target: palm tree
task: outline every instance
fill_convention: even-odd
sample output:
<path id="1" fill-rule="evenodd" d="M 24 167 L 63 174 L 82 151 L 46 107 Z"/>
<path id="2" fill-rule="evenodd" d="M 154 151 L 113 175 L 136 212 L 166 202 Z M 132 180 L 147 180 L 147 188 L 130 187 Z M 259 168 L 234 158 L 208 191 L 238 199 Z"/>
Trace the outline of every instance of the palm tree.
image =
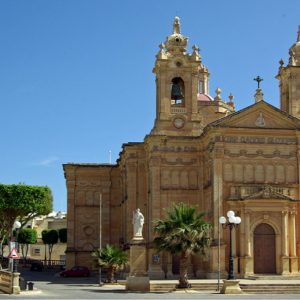
<path id="1" fill-rule="evenodd" d="M 188 206 L 182 203 L 178 206 L 173 204 L 173 210 L 165 209 L 167 213 L 167 221 L 159 220 L 160 219 L 155 220 L 154 232 L 158 235 L 153 241 L 154 246 L 158 252 L 166 251 L 174 255 L 180 256 L 180 269 L 179 288 L 186 288 L 190 287 L 187 274 L 187 257 L 188 253 L 196 254 L 198 253 L 204 257 L 207 257 L 209 252 L 210 239 L 208 235 L 213 225 L 201 219 L 205 213 L 196 214 L 197 206 Z"/>
<path id="2" fill-rule="evenodd" d="M 113 284 L 114 280 L 114 272 L 115 270 L 125 266 L 126 263 L 128 263 L 129 259 L 126 252 L 123 251 L 119 248 L 115 246 L 111 246 L 107 244 L 107 246 L 103 248 L 99 248 L 97 252 L 92 253 L 92 256 L 96 258 L 92 261 L 95 263 L 95 267 L 97 268 L 101 268 L 107 266 L 108 268 L 108 282 Z"/>

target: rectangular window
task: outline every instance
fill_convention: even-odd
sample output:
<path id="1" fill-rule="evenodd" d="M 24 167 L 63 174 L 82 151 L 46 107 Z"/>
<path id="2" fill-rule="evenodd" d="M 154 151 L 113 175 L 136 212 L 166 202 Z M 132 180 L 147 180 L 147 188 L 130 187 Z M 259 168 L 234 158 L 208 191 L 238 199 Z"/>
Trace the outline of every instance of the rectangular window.
<path id="1" fill-rule="evenodd" d="M 203 81 L 200 81 L 199 84 L 199 94 L 203 94 L 204 92 L 204 88 Z"/>
<path id="2" fill-rule="evenodd" d="M 39 248 L 35 248 L 34 250 L 34 254 L 37 255 L 41 254 L 40 253 L 40 249 Z"/>

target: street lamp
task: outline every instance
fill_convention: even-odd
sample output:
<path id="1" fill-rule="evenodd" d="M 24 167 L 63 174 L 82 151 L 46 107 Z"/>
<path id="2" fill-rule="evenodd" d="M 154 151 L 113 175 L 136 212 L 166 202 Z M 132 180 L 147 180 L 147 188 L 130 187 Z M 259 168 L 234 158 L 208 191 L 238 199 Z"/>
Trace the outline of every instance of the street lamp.
<path id="1" fill-rule="evenodd" d="M 15 247 L 18 253 L 18 230 L 21 226 L 21 223 L 19 221 L 15 221 L 13 226 L 16 230 L 15 241 Z M 13 272 L 15 273 L 19 272 L 17 270 L 17 266 L 18 262 L 17 259 L 14 258 L 13 265 Z"/>
<path id="2" fill-rule="evenodd" d="M 228 225 L 230 229 L 230 248 L 229 263 L 229 267 L 228 280 L 235 280 L 235 277 L 233 271 L 233 263 L 234 261 L 232 251 L 232 229 L 235 228 L 237 229 L 239 224 L 241 223 L 241 219 L 240 217 L 236 217 L 234 212 L 230 210 L 230 211 L 227 212 L 227 216 L 230 222 L 226 223 L 227 219 L 223 216 L 219 218 L 219 223 L 222 224 L 222 228 L 225 229 L 226 229 Z"/>

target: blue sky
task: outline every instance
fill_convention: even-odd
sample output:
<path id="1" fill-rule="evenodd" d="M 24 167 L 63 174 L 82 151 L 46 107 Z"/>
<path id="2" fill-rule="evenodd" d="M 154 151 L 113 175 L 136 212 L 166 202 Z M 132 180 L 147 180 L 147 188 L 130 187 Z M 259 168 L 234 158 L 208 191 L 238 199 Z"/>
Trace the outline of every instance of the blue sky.
<path id="1" fill-rule="evenodd" d="M 264 80 L 261 84 L 265 101 L 279 108 L 279 96 L 278 81 L 274 78 L 277 74 L 280 60 L 288 61 L 288 50 L 296 41 L 299 22 L 300 1 L 283 0 L 237 1 L 224 0 L 198 1 L 186 0 L 143 1 L 59 0 L 0 0 L 0 38 L 1 42 L 0 75 L 1 135 L 0 182 L 6 184 L 23 182 L 33 185 L 48 185 L 53 191 L 55 211 L 66 210 L 66 190 L 62 164 L 70 162 L 85 163 L 109 163 L 109 151 L 112 151 L 112 163 L 116 162 L 123 143 L 142 141 L 153 127 L 155 115 L 155 77 L 152 71 L 159 45 L 172 33 L 173 18 L 178 15 L 180 19 L 182 34 L 189 37 L 188 52 L 192 52 L 191 47 L 196 44 L 200 47 L 203 64 L 210 69 L 210 93 L 214 98 L 216 88 L 220 86 L 222 99 L 227 99 L 232 91 L 237 111 L 254 103 L 254 96 L 257 85 L 252 79 L 259 74 Z"/>

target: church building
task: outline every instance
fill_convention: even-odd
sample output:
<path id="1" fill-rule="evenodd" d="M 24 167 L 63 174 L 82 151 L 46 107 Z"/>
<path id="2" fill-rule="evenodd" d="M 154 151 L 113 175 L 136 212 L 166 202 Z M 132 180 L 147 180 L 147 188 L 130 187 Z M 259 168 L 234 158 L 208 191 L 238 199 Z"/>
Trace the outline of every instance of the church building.
<path id="1" fill-rule="evenodd" d="M 221 90 L 217 88 L 215 96 L 210 96 L 209 80 L 210 74 L 208 68 L 202 62 L 198 47 L 194 45 L 190 54 L 187 49 L 189 39 L 182 35 L 179 18 L 175 16 L 172 33 L 159 47 L 153 70 L 156 80 L 156 116 L 153 129 L 145 136 L 144 141 L 124 143 L 116 164 L 70 163 L 63 165 L 68 195 L 68 240 L 66 254 L 68 267 L 79 265 L 91 266 L 91 253 L 99 248 L 101 232 L 101 245 L 116 245 L 128 251 L 133 237 L 132 213 L 139 208 L 145 219 L 142 235 L 147 244 L 147 267 L 150 278 L 170 278 L 179 273 L 179 260 L 167 253 L 160 253 L 158 257 L 151 245 L 153 238 L 153 220 L 166 218 L 164 208 L 172 208 L 174 204 L 198 205 L 198 212 L 205 212 L 204 219 L 215 224 L 211 234 L 210 258 L 206 261 L 197 255 L 189 256 L 188 271 L 190 278 L 217 278 L 219 252 L 218 225 L 220 216 L 226 216 L 227 210 L 232 210 L 243 220 L 238 228 L 233 230 L 233 241 L 234 271 L 236 278 L 245 278 L 254 274 L 299 275 L 300 235 L 299 207 L 300 145 L 300 25 L 296 42 L 289 50 L 290 57 L 287 65 L 281 60 L 278 74 L 280 101 L 280 109 L 265 102 L 260 88 L 256 90 L 254 104 L 236 112 L 232 94 L 226 102 L 221 97 Z M 229 250 L 229 230 L 220 229 L 220 246 L 221 278 L 227 278 Z"/>

